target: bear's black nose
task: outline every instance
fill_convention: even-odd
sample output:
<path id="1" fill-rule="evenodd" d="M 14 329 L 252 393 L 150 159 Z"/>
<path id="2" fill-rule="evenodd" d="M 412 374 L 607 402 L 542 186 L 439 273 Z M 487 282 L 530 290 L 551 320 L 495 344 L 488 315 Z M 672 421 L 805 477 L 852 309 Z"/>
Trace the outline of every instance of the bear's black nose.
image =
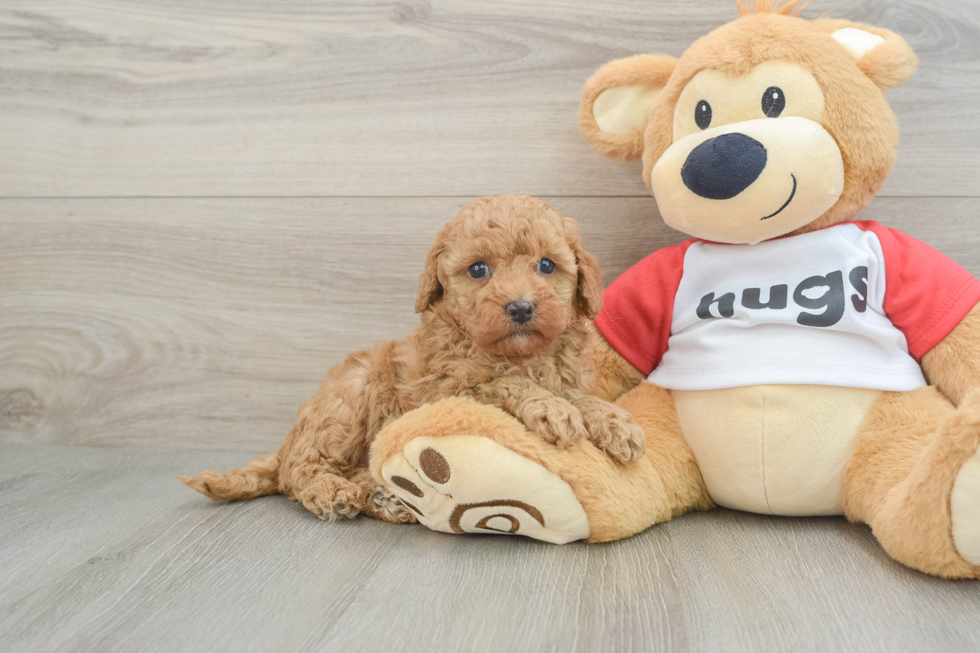
<path id="1" fill-rule="evenodd" d="M 512 320 L 519 324 L 523 324 L 531 320 L 534 315 L 534 306 L 531 302 L 521 299 L 509 302 L 505 307 L 506 311 Z"/>
<path id="2" fill-rule="evenodd" d="M 755 181 L 765 168 L 767 161 L 767 153 L 765 147 L 759 141 L 740 133 L 729 133 L 712 138 L 700 144 L 691 151 L 681 169 L 681 176 L 684 183 L 692 192 L 704 198 L 722 200 L 729 199 L 738 195 Z"/>

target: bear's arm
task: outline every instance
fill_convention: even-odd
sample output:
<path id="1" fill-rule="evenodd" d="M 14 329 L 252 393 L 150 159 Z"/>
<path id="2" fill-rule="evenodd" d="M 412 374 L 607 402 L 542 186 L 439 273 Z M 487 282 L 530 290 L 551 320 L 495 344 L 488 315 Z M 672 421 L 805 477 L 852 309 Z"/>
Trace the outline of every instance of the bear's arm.
<path id="1" fill-rule="evenodd" d="M 980 304 L 973 307 L 957 326 L 934 347 L 922 356 L 921 362 L 923 370 L 930 383 L 934 385 L 957 406 L 969 390 L 980 387 Z"/>
<path id="2" fill-rule="evenodd" d="M 696 240 L 690 239 L 681 243 L 663 248 L 649 255 L 623 273 L 604 291 L 602 308 L 592 328 L 593 342 L 593 359 L 597 375 L 595 395 L 608 401 L 613 401 L 635 387 L 655 369 L 666 350 L 671 328 L 673 304 L 682 277 L 686 252 Z"/>
<path id="3" fill-rule="evenodd" d="M 597 376 L 596 386 L 594 394 L 600 398 L 614 403 L 619 397 L 635 387 L 647 377 L 630 363 L 611 346 L 594 325 L 590 325 L 594 344 L 593 351 L 593 360 Z"/>
<path id="4" fill-rule="evenodd" d="M 953 260 L 917 239 L 873 221 L 859 221 L 852 224 L 877 236 L 883 253 L 886 287 L 883 308 L 890 321 L 905 334 L 909 353 L 919 361 L 927 379 L 957 405 L 969 390 L 980 385 L 980 282 Z"/>

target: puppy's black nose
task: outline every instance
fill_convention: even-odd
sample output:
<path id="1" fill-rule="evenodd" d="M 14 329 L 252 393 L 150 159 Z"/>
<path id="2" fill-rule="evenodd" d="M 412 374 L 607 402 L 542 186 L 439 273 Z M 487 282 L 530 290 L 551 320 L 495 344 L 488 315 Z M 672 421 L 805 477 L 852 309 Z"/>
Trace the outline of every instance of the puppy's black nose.
<path id="1" fill-rule="evenodd" d="M 529 301 L 521 299 L 509 302 L 505 307 L 507 313 L 513 321 L 519 324 L 523 324 L 531 320 L 534 315 L 534 305 Z"/>
<path id="2" fill-rule="evenodd" d="M 738 195 L 755 181 L 765 168 L 767 161 L 767 152 L 762 143 L 746 135 L 739 133 L 729 133 L 712 138 L 700 144 L 691 151 L 681 169 L 681 176 L 684 183 L 692 192 L 704 198 L 722 200 L 729 199 Z"/>

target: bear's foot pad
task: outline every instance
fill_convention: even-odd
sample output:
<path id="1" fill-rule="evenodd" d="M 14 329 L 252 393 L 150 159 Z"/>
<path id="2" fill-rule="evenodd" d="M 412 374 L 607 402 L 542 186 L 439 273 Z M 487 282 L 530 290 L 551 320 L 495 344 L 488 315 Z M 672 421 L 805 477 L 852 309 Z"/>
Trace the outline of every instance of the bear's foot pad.
<path id="1" fill-rule="evenodd" d="M 517 534 L 556 544 L 589 538 L 590 530 L 587 515 L 568 483 L 541 465 L 487 438 L 471 435 L 454 435 L 441 437 L 420 436 L 409 441 L 402 451 L 388 458 L 382 465 L 382 476 L 397 498 L 413 512 L 421 523 L 433 530 L 450 533 Z"/>

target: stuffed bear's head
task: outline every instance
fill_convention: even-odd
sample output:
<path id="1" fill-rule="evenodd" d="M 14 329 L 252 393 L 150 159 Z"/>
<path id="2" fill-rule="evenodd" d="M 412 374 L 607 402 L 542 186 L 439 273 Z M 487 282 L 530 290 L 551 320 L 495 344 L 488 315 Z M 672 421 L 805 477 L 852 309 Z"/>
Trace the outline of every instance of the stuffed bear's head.
<path id="1" fill-rule="evenodd" d="M 699 39 L 678 59 L 660 55 L 641 55 L 609 62 L 586 83 L 578 115 L 583 133 L 596 152 L 623 161 L 642 156 L 644 180 L 655 196 L 664 220 L 675 229 L 705 240 L 730 243 L 754 243 L 788 234 L 797 234 L 853 219 L 881 188 L 894 163 L 898 138 L 897 121 L 882 91 L 903 83 L 914 71 L 918 59 L 903 39 L 891 31 L 841 20 L 804 20 L 793 15 L 794 0 L 779 8 L 770 0 L 757 0 L 754 12 L 737 0 L 740 18 Z"/>

